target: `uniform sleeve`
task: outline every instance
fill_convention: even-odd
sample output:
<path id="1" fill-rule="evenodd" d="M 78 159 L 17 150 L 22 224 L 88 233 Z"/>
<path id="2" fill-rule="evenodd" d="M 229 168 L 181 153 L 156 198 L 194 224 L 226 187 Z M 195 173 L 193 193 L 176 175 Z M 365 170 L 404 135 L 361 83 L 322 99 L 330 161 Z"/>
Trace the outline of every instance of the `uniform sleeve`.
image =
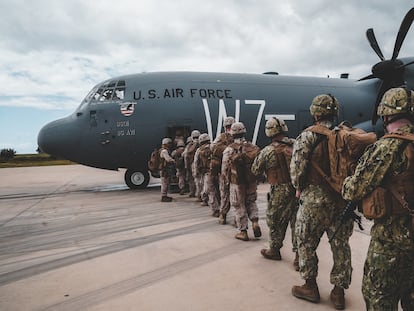
<path id="1" fill-rule="evenodd" d="M 263 174 L 266 168 L 266 148 L 260 151 L 260 152 L 254 160 L 251 169 L 252 173 L 256 176 L 259 176 Z"/>
<path id="2" fill-rule="evenodd" d="M 230 147 L 226 147 L 224 151 L 223 152 L 222 164 L 221 171 L 222 176 L 226 177 L 224 178 L 229 178 L 230 164 L 230 157 L 232 153 L 233 149 Z"/>
<path id="3" fill-rule="evenodd" d="M 385 175 L 389 172 L 391 167 L 395 164 L 398 164 L 396 160 L 398 156 L 399 147 L 400 143 L 396 140 L 387 139 L 383 139 L 368 147 L 367 149 L 359 160 L 355 172 L 352 176 L 347 177 L 344 181 L 342 189 L 342 195 L 345 200 L 352 201 L 358 201 L 362 199 L 376 188 L 382 184 Z"/>
<path id="4" fill-rule="evenodd" d="M 303 131 L 298 137 L 295 141 L 293 147 L 292 158 L 290 164 L 290 171 L 292 183 L 295 189 L 299 190 L 303 190 L 306 184 L 306 174 L 312 152 L 318 142 L 318 138 L 317 134 L 310 131 Z"/>
<path id="5" fill-rule="evenodd" d="M 162 149 L 160 153 L 160 157 L 164 159 L 166 160 L 164 161 L 171 163 L 169 162 L 174 162 L 174 159 L 171 157 L 166 149 Z"/>

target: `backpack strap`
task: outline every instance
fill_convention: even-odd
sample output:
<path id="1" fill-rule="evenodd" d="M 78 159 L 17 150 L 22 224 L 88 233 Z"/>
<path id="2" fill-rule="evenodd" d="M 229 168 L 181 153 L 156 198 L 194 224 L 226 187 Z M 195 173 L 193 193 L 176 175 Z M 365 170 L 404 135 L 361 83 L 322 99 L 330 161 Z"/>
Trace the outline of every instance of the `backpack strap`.
<path id="1" fill-rule="evenodd" d="M 397 131 L 396 132 L 388 133 L 383 136 L 383 138 L 394 138 L 411 141 L 414 142 L 414 134 L 412 133 Z"/>
<path id="2" fill-rule="evenodd" d="M 339 193 L 330 177 L 323 170 L 317 161 L 312 157 L 310 163 L 316 171 L 325 182 L 329 189 L 333 191 L 335 193 Z M 328 137 L 328 136 L 332 131 L 332 129 L 330 129 L 324 126 L 320 125 L 315 125 L 308 127 L 306 130 L 319 134 L 324 135 L 324 137 L 318 140 L 316 144 L 316 146 L 320 143 L 321 143 L 323 139 Z"/>

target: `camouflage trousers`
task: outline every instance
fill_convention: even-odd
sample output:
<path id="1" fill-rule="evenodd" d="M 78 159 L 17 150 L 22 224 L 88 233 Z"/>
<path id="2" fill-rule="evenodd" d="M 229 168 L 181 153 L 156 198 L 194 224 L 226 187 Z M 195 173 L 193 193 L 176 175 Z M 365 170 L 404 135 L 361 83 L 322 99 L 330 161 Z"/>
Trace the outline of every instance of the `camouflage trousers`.
<path id="1" fill-rule="evenodd" d="M 167 172 L 161 171 L 161 176 L 160 180 L 161 184 L 161 196 L 167 196 L 168 188 L 170 177 L 169 173 Z"/>
<path id="2" fill-rule="evenodd" d="M 177 169 L 176 176 L 178 179 L 178 185 L 180 190 L 183 190 L 185 187 L 185 170 L 183 169 Z"/>
<path id="3" fill-rule="evenodd" d="M 230 208 L 230 186 L 226 181 L 226 180 L 222 174 L 219 174 L 219 181 L 220 201 L 220 213 L 224 215 L 225 215 L 229 212 Z"/>
<path id="4" fill-rule="evenodd" d="M 204 185 L 203 179 L 203 175 L 196 175 L 192 177 L 194 177 L 195 187 L 195 195 L 197 198 L 201 197 L 201 196 L 203 189 L 203 183 Z"/>
<path id="5" fill-rule="evenodd" d="M 208 186 L 208 196 L 209 200 L 208 202 L 213 212 L 219 211 L 220 209 L 220 200 L 219 181 L 219 177 L 220 176 L 209 173 L 208 175 L 209 175 L 207 182 Z"/>
<path id="6" fill-rule="evenodd" d="M 339 227 L 338 217 L 341 211 L 337 206 L 335 200 L 323 189 L 319 186 L 309 185 L 302 191 L 299 202 L 300 202 L 295 226 L 299 259 L 299 264 L 301 277 L 305 280 L 318 277 L 318 259 L 316 251 L 322 236 L 326 231 L 328 238 L 332 237 Z M 351 218 L 341 226 L 334 239 L 330 244 L 333 255 L 333 267 L 330 274 L 330 283 L 343 288 L 348 288 L 351 281 L 352 268 L 351 263 L 351 251 L 349 243 L 349 239 L 353 232 L 353 220 Z"/>
<path id="7" fill-rule="evenodd" d="M 257 198 L 257 185 L 255 182 L 244 185 L 230 184 L 230 204 L 235 210 L 236 225 L 239 230 L 248 230 L 248 220 L 254 220 L 258 219 L 258 210 L 256 202 Z"/>
<path id="8" fill-rule="evenodd" d="M 192 174 L 191 169 L 186 169 L 186 177 L 189 185 L 189 189 L 190 195 L 194 196 L 196 192 L 196 188 L 194 178 Z"/>
<path id="9" fill-rule="evenodd" d="M 398 310 L 398 304 L 400 300 L 404 310 L 414 310 L 414 293 L 413 289 L 414 281 L 414 248 L 413 233 L 411 229 L 411 219 L 407 216 L 393 216 L 382 219 L 376 219 L 371 231 L 371 239 L 366 260 L 364 266 L 364 272 L 362 284 L 362 291 L 366 305 L 367 310 Z"/>
<path id="10" fill-rule="evenodd" d="M 292 240 L 293 252 L 297 252 L 296 242 L 295 227 L 296 215 L 298 208 L 297 200 L 295 196 L 295 189 L 289 184 L 283 184 L 279 185 L 271 186 L 269 194 L 269 199 L 267 205 L 267 209 L 266 213 L 267 217 L 267 224 L 269 228 L 269 247 L 278 249 L 282 248 L 288 224 L 290 223 Z"/>

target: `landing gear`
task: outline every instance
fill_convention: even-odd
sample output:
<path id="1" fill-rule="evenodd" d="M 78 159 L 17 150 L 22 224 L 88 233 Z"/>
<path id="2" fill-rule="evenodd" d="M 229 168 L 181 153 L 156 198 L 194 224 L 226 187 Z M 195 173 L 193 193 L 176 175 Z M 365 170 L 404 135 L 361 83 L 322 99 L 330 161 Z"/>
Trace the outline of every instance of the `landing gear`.
<path id="1" fill-rule="evenodd" d="M 142 189 L 146 188 L 149 182 L 150 177 L 149 174 L 147 170 L 135 169 L 127 169 L 127 170 L 124 177 L 126 183 L 130 189 Z"/>

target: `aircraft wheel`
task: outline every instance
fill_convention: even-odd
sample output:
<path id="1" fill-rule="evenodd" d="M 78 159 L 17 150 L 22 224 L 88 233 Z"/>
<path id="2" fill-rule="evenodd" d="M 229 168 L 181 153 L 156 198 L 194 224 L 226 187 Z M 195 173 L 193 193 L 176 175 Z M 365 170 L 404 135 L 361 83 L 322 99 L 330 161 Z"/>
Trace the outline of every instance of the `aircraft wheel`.
<path id="1" fill-rule="evenodd" d="M 127 169 L 127 170 L 124 177 L 125 177 L 125 181 L 129 188 L 132 189 L 142 189 L 146 188 L 149 182 L 150 177 L 148 171 L 143 170 L 131 169 Z"/>

